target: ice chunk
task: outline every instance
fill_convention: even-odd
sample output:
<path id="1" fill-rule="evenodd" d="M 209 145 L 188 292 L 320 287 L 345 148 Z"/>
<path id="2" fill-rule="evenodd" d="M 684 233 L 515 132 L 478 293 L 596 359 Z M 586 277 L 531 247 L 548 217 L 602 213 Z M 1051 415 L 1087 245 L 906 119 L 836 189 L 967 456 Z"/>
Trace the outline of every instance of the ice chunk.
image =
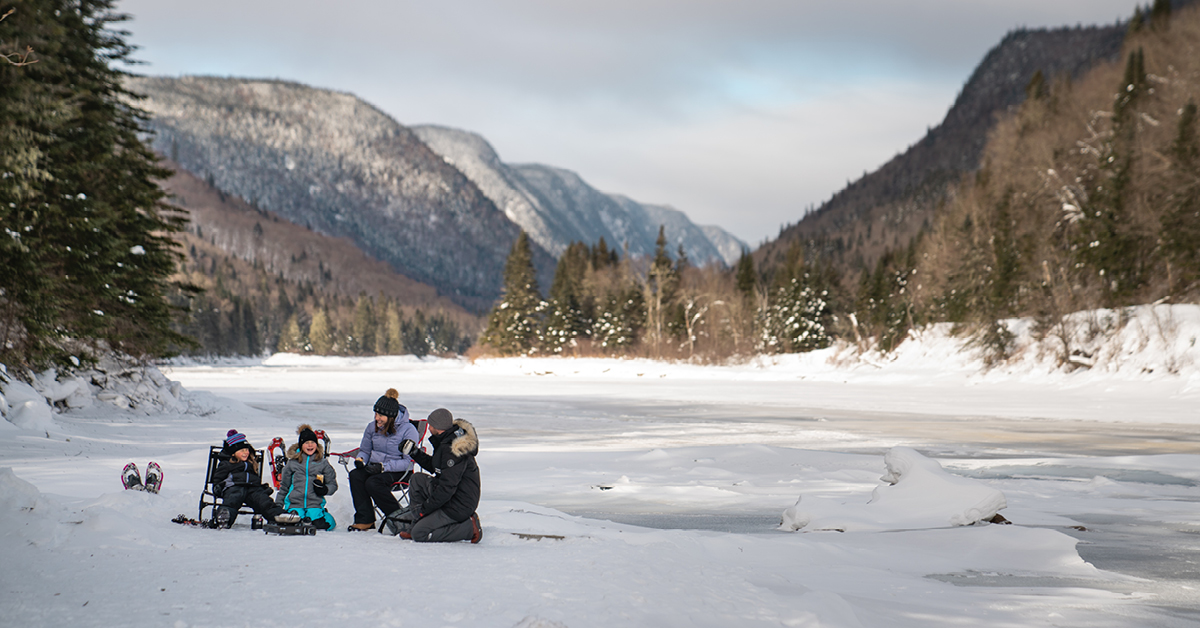
<path id="1" fill-rule="evenodd" d="M 969 525 L 991 518 L 1008 504 L 1003 493 L 979 481 L 950 474 L 936 461 L 925 457 L 911 448 L 897 447 L 888 451 L 885 456 L 886 474 L 880 478 L 885 484 L 878 486 L 867 503 L 846 503 L 826 498 L 800 497 L 794 506 L 784 512 L 782 528 L 788 530 L 890 530 L 934 528 Z"/>

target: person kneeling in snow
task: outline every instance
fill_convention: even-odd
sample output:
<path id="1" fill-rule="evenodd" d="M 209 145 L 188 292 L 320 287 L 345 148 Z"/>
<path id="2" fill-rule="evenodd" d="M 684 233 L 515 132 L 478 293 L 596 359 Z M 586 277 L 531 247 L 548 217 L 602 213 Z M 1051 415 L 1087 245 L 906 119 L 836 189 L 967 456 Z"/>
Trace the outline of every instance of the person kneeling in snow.
<path id="1" fill-rule="evenodd" d="M 476 511 L 481 495 L 480 473 L 475 458 L 478 452 L 478 439 L 474 426 L 462 419 L 455 420 L 449 410 L 440 407 L 428 416 L 430 440 L 434 448 L 432 456 L 415 448 L 410 454 L 415 462 L 433 475 L 415 474 L 410 481 L 410 507 L 386 518 L 385 523 L 390 531 L 404 538 L 420 542 L 449 542 L 467 540 L 477 544 L 482 538 L 482 528 Z"/>
<path id="2" fill-rule="evenodd" d="M 219 527 L 231 527 L 236 519 L 239 509 L 244 505 L 249 505 L 257 514 L 272 518 L 275 522 L 288 524 L 300 521 L 300 516 L 286 511 L 271 499 L 271 489 L 261 481 L 261 473 L 251 445 L 243 434 L 233 431 L 225 441 L 223 450 L 229 452 L 229 458 L 219 463 L 212 476 L 213 493 L 222 499 L 222 505 L 216 509 L 215 518 Z"/>
<path id="3" fill-rule="evenodd" d="M 325 510 L 326 496 L 334 493 L 338 488 L 335 469 L 329 462 L 316 434 L 308 424 L 302 424 L 297 429 L 299 436 L 297 443 L 288 448 L 286 454 L 287 460 L 280 475 L 280 485 L 275 498 L 276 504 L 301 517 L 311 520 L 316 528 L 332 530 L 337 526 L 334 517 Z"/>

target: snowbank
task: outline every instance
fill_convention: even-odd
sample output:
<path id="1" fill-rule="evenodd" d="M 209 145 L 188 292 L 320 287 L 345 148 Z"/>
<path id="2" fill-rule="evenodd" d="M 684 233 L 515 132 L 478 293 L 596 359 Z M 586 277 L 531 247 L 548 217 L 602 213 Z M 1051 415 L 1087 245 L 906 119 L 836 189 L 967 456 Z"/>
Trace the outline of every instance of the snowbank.
<path id="1" fill-rule="evenodd" d="M 887 473 L 880 479 L 887 484 L 875 488 L 870 501 L 865 504 L 844 503 L 826 498 L 800 497 L 794 506 L 784 511 L 781 529 L 792 531 L 804 529 L 810 530 L 867 531 L 924 529 L 971 525 L 991 518 L 1007 505 L 1004 494 L 976 480 L 953 475 L 945 471 L 937 461 L 927 458 L 909 447 L 894 447 L 884 457 Z"/>
<path id="2" fill-rule="evenodd" d="M 913 330 L 893 352 L 885 353 L 841 341 L 827 348 L 806 353 L 756 356 L 744 363 L 719 366 L 623 358 L 520 357 L 479 359 L 465 369 L 482 374 L 509 374 L 515 371 L 528 375 L 552 378 L 654 379 L 683 377 L 689 379 L 775 381 L 843 381 L 852 375 L 857 382 L 912 382 L 924 385 L 933 379 L 999 381 L 1022 379 L 1057 382 L 1179 380 L 1189 389 L 1200 390 L 1200 305 L 1148 305 L 1115 310 L 1097 310 L 1073 313 L 1048 330 L 1038 330 L 1032 319 L 1011 319 L 1003 322 L 1014 336 L 1010 358 L 999 365 L 988 365 L 980 348 L 968 337 L 955 336 L 952 324 L 936 324 Z M 301 364 L 301 357 L 316 365 L 317 356 L 281 357 L 279 364 Z"/>
<path id="3" fill-rule="evenodd" d="M 0 379 L 0 413 L 7 422 L 0 422 L 4 429 L 18 429 L 37 432 L 45 432 L 58 431 L 53 421 L 53 411 L 41 394 L 31 386 L 22 382 Z"/>
<path id="4" fill-rule="evenodd" d="M 986 367 L 981 351 L 970 339 L 953 336 L 951 324 L 938 324 L 910 332 L 909 337 L 890 354 L 849 352 L 845 346 L 825 350 L 831 363 L 852 369 L 864 364 L 874 369 L 936 369 L 944 372 L 967 371 L 996 379 L 1016 375 L 1085 375 L 1089 379 L 1112 379 L 1139 380 L 1178 377 L 1200 382 L 1200 305 L 1174 304 L 1084 311 L 1070 314 L 1048 329 L 1039 330 L 1031 318 L 1011 319 L 1002 322 L 1014 337 L 1010 359 L 994 368 Z"/>
<path id="5" fill-rule="evenodd" d="M 70 374 L 60 374 L 55 368 L 31 376 L 29 384 L 10 378 L 0 364 L 0 415 L 7 421 L 0 424 L 0 430 L 14 426 L 22 430 L 50 432 L 56 431 L 53 417 L 56 409 L 76 409 L 87 408 L 97 403 L 110 405 L 122 410 L 135 410 L 143 414 L 171 413 L 177 414 L 189 411 L 189 404 L 182 399 L 183 390 L 179 382 L 170 380 L 155 367 L 138 365 L 112 358 L 104 358 L 94 368 Z"/>
<path id="6" fill-rule="evenodd" d="M 0 539 L 5 539 L 7 543 L 12 543 L 16 539 L 38 546 L 56 543 L 61 537 L 61 518 L 67 511 L 63 506 L 43 496 L 36 486 L 17 477 L 11 468 L 3 466 L 0 470 Z"/>
<path id="7" fill-rule="evenodd" d="M 61 383 L 53 370 L 45 372 L 34 380 L 34 388 L 39 388 L 51 403 L 63 402 L 70 408 L 85 407 L 96 401 L 108 403 L 120 408 L 179 413 L 186 411 L 187 405 L 180 400 L 182 389 L 180 383 L 169 380 L 155 366 L 137 365 L 106 356 L 91 370 L 81 372 L 75 377 Z"/>

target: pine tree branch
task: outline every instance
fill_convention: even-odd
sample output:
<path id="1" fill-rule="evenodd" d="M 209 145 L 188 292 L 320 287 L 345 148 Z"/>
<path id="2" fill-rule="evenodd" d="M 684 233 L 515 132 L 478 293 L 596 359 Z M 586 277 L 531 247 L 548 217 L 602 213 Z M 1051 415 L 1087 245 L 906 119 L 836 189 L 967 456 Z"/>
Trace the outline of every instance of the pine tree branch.
<path id="1" fill-rule="evenodd" d="M 0 54 L 0 58 L 12 65 L 19 67 L 39 63 L 37 59 L 30 61 L 29 58 L 34 52 L 31 46 L 27 46 L 23 54 L 19 53 Z M 15 8 L 11 8 L 0 17 L 0 22 L 6 19 L 15 12 Z"/>

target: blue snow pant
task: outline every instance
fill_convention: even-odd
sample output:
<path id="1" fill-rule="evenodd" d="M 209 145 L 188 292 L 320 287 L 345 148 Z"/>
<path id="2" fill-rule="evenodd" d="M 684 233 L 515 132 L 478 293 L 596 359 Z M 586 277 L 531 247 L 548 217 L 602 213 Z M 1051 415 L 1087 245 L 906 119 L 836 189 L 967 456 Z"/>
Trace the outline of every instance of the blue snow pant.
<path id="1" fill-rule="evenodd" d="M 303 518 L 308 518 L 313 522 L 315 527 L 319 529 L 336 530 L 336 522 L 333 516 L 323 508 L 317 507 L 304 509 L 296 508 L 288 508 L 289 512 L 297 514 Z"/>

